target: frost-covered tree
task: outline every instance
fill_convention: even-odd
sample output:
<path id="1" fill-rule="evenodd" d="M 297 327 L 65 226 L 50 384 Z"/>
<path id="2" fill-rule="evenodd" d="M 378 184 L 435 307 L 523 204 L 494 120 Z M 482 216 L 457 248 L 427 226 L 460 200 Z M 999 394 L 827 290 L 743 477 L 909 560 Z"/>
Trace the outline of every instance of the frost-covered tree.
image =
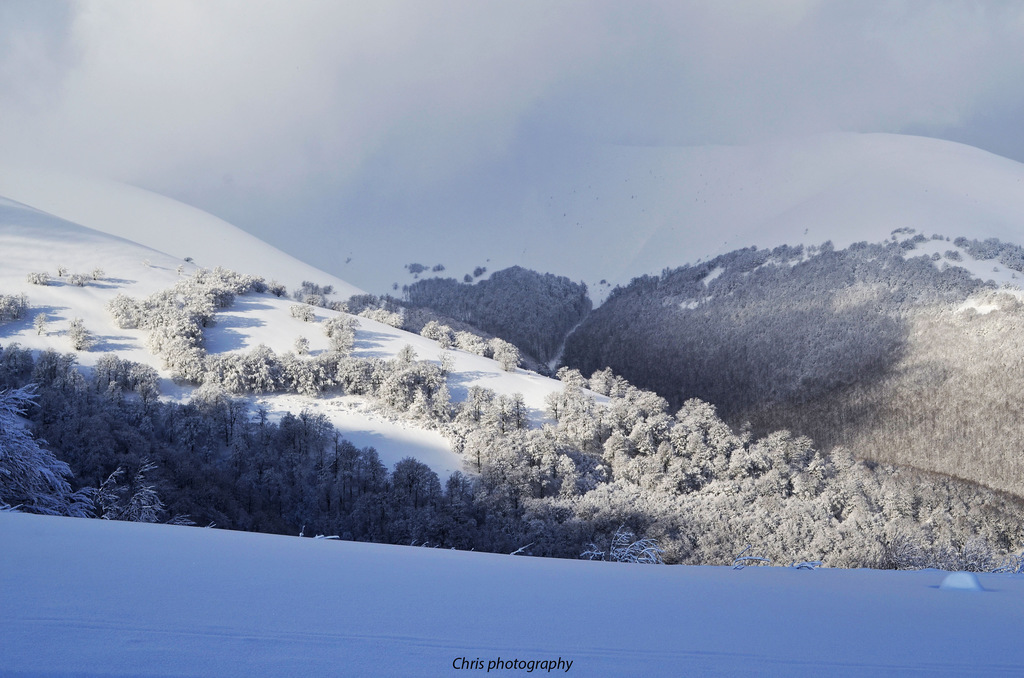
<path id="1" fill-rule="evenodd" d="M 400 311 L 391 311 L 381 308 L 374 308 L 372 309 L 366 309 L 359 313 L 360 316 L 397 328 L 402 328 L 404 321 L 404 317 Z"/>
<path id="2" fill-rule="evenodd" d="M 85 328 L 82 319 L 76 318 L 70 322 L 67 333 L 73 348 L 77 351 L 87 350 L 94 345 L 95 341 L 91 332 Z"/>
<path id="3" fill-rule="evenodd" d="M 0 391 L 0 504 L 8 504 L 28 512 L 55 515 L 89 516 L 88 499 L 81 493 L 72 492 L 70 484 L 72 473 L 69 466 L 55 457 L 53 453 L 42 448 L 29 432 L 26 423 L 19 416 L 35 399 L 33 386 Z"/>
<path id="4" fill-rule="evenodd" d="M 437 341 L 439 345 L 442 349 L 448 349 L 453 347 L 455 343 L 455 335 L 450 327 L 433 320 L 425 324 L 420 333 L 424 337 Z"/>
<path id="5" fill-rule="evenodd" d="M 416 358 L 416 353 L 414 348 L 409 344 L 405 344 L 399 351 L 396 356 L 397 362 L 404 364 L 411 364 Z"/>
<path id="6" fill-rule="evenodd" d="M 294 344 L 295 351 L 297 355 L 302 356 L 308 355 L 310 346 L 309 340 L 304 337 L 300 336 L 296 340 Z"/>
<path id="7" fill-rule="evenodd" d="M 49 284 L 50 278 L 49 274 L 45 272 L 30 272 L 26 277 L 27 281 L 31 284 L 44 286 Z"/>
<path id="8" fill-rule="evenodd" d="M 164 505 L 153 485 L 148 482 L 146 475 L 156 469 L 156 464 L 145 460 L 125 484 L 122 480 L 126 474 L 124 467 L 119 467 L 94 491 L 94 504 L 97 512 L 103 519 L 136 522 L 154 523 L 159 521 L 164 511 Z"/>
<path id="9" fill-rule="evenodd" d="M 357 321 L 349 315 L 340 315 L 327 320 L 324 324 L 323 329 L 325 334 L 329 340 L 329 350 L 343 354 L 348 354 L 354 345 L 355 337 L 355 329 L 357 325 Z"/>
<path id="10" fill-rule="evenodd" d="M 295 304 L 290 307 L 290 313 L 291 317 L 298 319 L 304 322 L 314 322 L 316 318 L 314 311 L 308 304 Z"/>
<path id="11" fill-rule="evenodd" d="M 34 327 L 38 335 L 45 335 L 47 331 L 48 316 L 44 311 L 36 315 L 33 322 Z"/>
<path id="12" fill-rule="evenodd" d="M 456 347 L 467 352 L 487 357 L 489 348 L 487 342 L 480 337 L 470 332 L 464 331 L 458 331 L 456 334 Z"/>
<path id="13" fill-rule="evenodd" d="M 144 322 L 143 317 L 146 309 L 135 299 L 123 294 L 117 294 L 107 305 L 107 309 L 112 315 L 117 326 L 122 329 L 131 329 L 143 327 Z"/>
<path id="14" fill-rule="evenodd" d="M 0 295 L 0 322 L 22 318 L 27 310 L 28 306 L 28 301 L 26 295 L 22 294 L 18 295 Z"/>
<path id="15" fill-rule="evenodd" d="M 645 538 L 638 539 L 635 534 L 623 526 L 619 527 L 611 538 L 609 546 L 606 551 L 591 543 L 588 549 L 581 554 L 581 558 L 592 560 L 605 560 L 615 562 L 642 563 L 647 564 L 664 564 L 663 556 L 664 550 L 660 548 L 656 540 Z"/>
<path id="16" fill-rule="evenodd" d="M 97 361 L 93 371 L 93 381 L 96 391 L 111 394 L 136 393 L 146 405 L 156 399 L 159 394 L 159 375 L 151 366 L 121 359 L 111 354 L 104 354 Z"/>
<path id="17" fill-rule="evenodd" d="M 439 355 L 439 363 L 441 372 L 443 376 L 446 376 L 452 372 L 455 366 L 455 361 L 450 351 L 443 349 Z"/>
<path id="18" fill-rule="evenodd" d="M 508 372 L 513 372 L 519 366 L 520 360 L 520 354 L 518 349 L 512 344 L 499 338 L 491 338 L 490 345 L 493 352 L 494 359 L 501 365 L 502 369 Z"/>

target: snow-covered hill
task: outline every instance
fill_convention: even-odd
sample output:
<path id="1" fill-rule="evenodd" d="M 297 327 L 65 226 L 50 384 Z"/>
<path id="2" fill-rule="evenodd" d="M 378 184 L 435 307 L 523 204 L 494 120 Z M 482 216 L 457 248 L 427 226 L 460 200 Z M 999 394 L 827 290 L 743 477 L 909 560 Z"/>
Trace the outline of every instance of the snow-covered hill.
<path id="1" fill-rule="evenodd" d="M 830 239 L 839 249 L 859 240 L 881 241 L 897 228 L 912 228 L 922 233 L 1019 242 L 1024 233 L 1024 165 L 963 144 L 910 135 L 850 133 L 808 136 L 752 146 L 668 147 L 609 146 L 593 152 L 582 173 L 539 176 L 531 194 L 506 199 L 519 207 L 495 206 L 494 221 L 487 224 L 461 216 L 456 205 L 443 214 L 424 212 L 422 227 L 404 223 L 400 237 L 392 237 L 389 224 L 358 221 L 339 224 L 339 232 L 311 247 L 288 235 L 297 225 L 284 223 L 272 240 L 293 250 L 304 245 L 303 260 L 316 262 L 322 271 L 301 262 L 209 214 L 161 196 L 120 184 L 0 165 L 0 194 L 76 223 L 132 240 L 180 258 L 190 256 L 201 266 L 219 265 L 282 280 L 291 286 L 313 277 L 346 293 L 361 288 L 378 294 L 414 281 L 405 264 L 445 264 L 444 272 L 420 274 L 460 277 L 480 265 L 492 272 L 514 265 L 586 281 L 596 304 L 618 283 L 748 246 L 816 245 Z M 440 235 L 432 223 L 446 223 L 446 232 Z"/>
<path id="2" fill-rule="evenodd" d="M 585 676 L 794 676 L 968 676 L 1019 675 L 1024 669 L 1024 647 L 1016 640 L 1024 594 L 1024 579 L 1015 575 L 979 575 L 982 590 L 943 590 L 946 573 L 932 569 L 913 572 L 659 566 L 557 560 L 229 532 L 216 530 L 0 513 L 0 639 L 0 674 L 16 676 L 245 676 L 260 675 L 433 676 L 486 671 L 489 661 L 563 661 L 559 669 L 536 672 Z M 490 669 L 504 676 L 530 672 L 525 664 L 518 669 Z"/>
<path id="3" fill-rule="evenodd" d="M 24 319 L 0 325 L 0 344 L 16 343 L 38 350 L 72 351 L 66 328 L 77 317 L 98 341 L 91 350 L 77 353 L 79 363 L 87 367 L 107 352 L 160 369 L 163 361 L 146 348 L 147 331 L 118 328 L 105 306 L 119 293 L 139 298 L 167 288 L 199 266 L 227 266 L 297 285 L 302 279 L 336 286 L 335 298 L 345 299 L 359 288 L 295 260 L 210 215 L 156 195 L 122 185 L 63 178 L 47 184 L 48 176 L 25 174 L 13 193 L 35 202 L 32 206 L 2 195 L 8 184 L 0 182 L 0 294 L 26 294 L 30 308 Z M 288 394 L 260 397 L 259 403 L 274 415 L 306 409 L 323 412 L 346 438 L 360 447 L 373 445 L 388 466 L 409 455 L 429 464 L 443 478 L 462 465 L 442 435 L 391 420 L 371 411 L 361 399 L 350 397 L 312 399 Z M 206 349 L 213 353 L 249 350 L 262 343 L 280 354 L 292 350 L 298 336 L 308 338 L 312 355 L 328 349 L 320 324 L 304 323 L 289 314 L 293 301 L 268 294 L 240 296 L 232 307 L 217 314 L 217 324 L 205 331 Z M 453 400 L 463 400 L 471 386 L 484 386 L 500 394 L 522 393 L 533 418 L 541 419 L 546 395 L 561 388 L 560 383 L 521 369 L 508 374 L 493 360 L 453 349 L 453 373 L 449 379 Z M 420 358 L 440 362 L 440 347 L 433 341 L 366 318 L 359 318 L 354 351 L 355 356 L 389 358 L 409 344 Z M 174 384 L 162 370 L 164 395 L 185 398 L 191 390 Z M 27 275 L 42 272 L 50 274 L 49 285 L 30 284 Z M 47 330 L 41 335 L 32 324 L 37 313 L 48 315 Z M 84 274 L 89 282 L 82 287 L 69 283 L 71 274 Z M 161 250 L 195 254 L 195 265 Z M 318 321 L 337 314 L 335 310 L 317 309 Z M 54 211 L 73 216 L 88 225 L 53 216 Z M 91 276 L 95 269 L 103 271 L 95 281 Z"/>
<path id="4" fill-rule="evenodd" d="M 448 225 L 450 237 L 439 238 L 436 229 L 411 230 L 388 244 L 388 260 L 363 256 L 363 250 L 379 251 L 355 233 L 345 243 L 355 258 L 350 267 L 354 281 L 370 290 L 386 290 L 391 282 L 410 283 L 413 278 L 400 267 L 408 262 L 445 263 L 445 275 L 459 277 L 481 264 L 492 271 L 515 265 L 586 281 L 596 305 L 615 284 L 627 284 L 630 279 L 749 246 L 816 245 L 831 239 L 838 249 L 862 240 L 876 242 L 887 238 L 893 229 L 908 227 L 924 233 L 1019 242 L 1024 236 L 1024 165 L 972 147 L 938 139 L 892 134 L 833 134 L 797 138 L 753 146 L 667 147 L 612 146 L 593 152 L 580 173 L 541 175 L 533 192 L 520 198 L 516 210 L 499 211 L 487 222 L 460 223 L 457 208 L 423 218 Z"/>
<path id="5" fill-rule="evenodd" d="M 291 288 L 308 279 L 322 285 L 333 285 L 342 298 L 363 292 L 360 288 L 294 258 L 236 227 L 208 213 L 163 196 L 121 183 L 34 169 L 16 168 L 0 164 L 0 195 L 62 219 L 107 234 L 131 241 L 167 254 L 181 261 L 187 257 L 194 260 L 197 265 L 210 268 L 217 266 L 278 280 Z M 283 224 L 286 230 L 294 225 Z"/>

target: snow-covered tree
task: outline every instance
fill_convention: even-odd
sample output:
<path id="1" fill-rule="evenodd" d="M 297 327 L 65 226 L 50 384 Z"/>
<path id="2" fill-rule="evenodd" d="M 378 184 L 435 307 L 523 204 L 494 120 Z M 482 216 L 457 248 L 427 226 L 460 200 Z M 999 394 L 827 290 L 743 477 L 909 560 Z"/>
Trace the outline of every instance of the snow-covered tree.
<path id="1" fill-rule="evenodd" d="M 17 389 L 0 391 L 0 505 L 8 504 L 28 512 L 52 515 L 68 515 L 86 517 L 90 515 L 87 497 L 81 493 L 72 492 L 70 484 L 72 473 L 69 466 L 55 457 L 53 453 L 42 448 L 27 429 L 26 423 L 19 416 L 34 400 L 34 388 L 29 386 Z"/>
<path id="2" fill-rule="evenodd" d="M 354 345 L 355 337 L 355 329 L 357 322 L 355 319 L 347 315 L 340 315 L 325 321 L 323 328 L 325 334 L 329 340 L 329 350 L 343 354 L 348 354 Z"/>
<path id="3" fill-rule="evenodd" d="M 290 307 L 290 313 L 291 317 L 301 320 L 304 322 L 314 322 L 316 318 L 313 310 L 309 305 L 303 304 L 295 304 Z"/>
<path id="4" fill-rule="evenodd" d="M 19 319 L 23 317 L 28 307 L 27 295 L 21 294 L 19 295 L 0 295 L 0 322 L 11 320 Z"/>
<path id="5" fill-rule="evenodd" d="M 107 305 L 107 310 L 113 315 L 115 322 L 120 329 L 131 329 L 138 328 L 143 326 L 143 315 L 145 311 L 142 305 L 135 299 L 123 294 L 117 294 Z"/>
<path id="6" fill-rule="evenodd" d="M 508 372 L 513 372 L 519 366 L 520 360 L 520 354 L 518 349 L 512 344 L 499 338 L 491 338 L 490 345 L 495 359 L 502 367 L 502 369 Z"/>
<path id="7" fill-rule="evenodd" d="M 45 335 L 47 332 L 47 328 L 48 316 L 44 311 L 36 315 L 33 322 L 34 327 L 38 335 Z"/>
<path id="8" fill-rule="evenodd" d="M 416 353 L 414 348 L 409 344 L 405 344 L 399 351 L 396 356 L 396 359 L 399 363 L 409 365 L 416 359 Z"/>
<path id="9" fill-rule="evenodd" d="M 157 468 L 153 462 L 145 461 L 126 483 L 121 483 L 122 478 L 126 475 L 124 467 L 119 467 L 94 491 L 94 503 L 98 514 L 104 519 L 125 521 L 154 523 L 159 521 L 164 510 L 164 505 L 154 486 L 147 481 L 146 475 Z"/>
<path id="10" fill-rule="evenodd" d="M 635 534 L 623 525 L 618 528 L 612 537 L 607 552 L 592 543 L 588 549 L 581 554 L 581 558 L 592 560 L 604 560 L 616 562 L 622 562 L 652 564 L 664 564 L 663 556 L 664 552 L 655 540 L 645 538 L 637 539 Z"/>
<path id="11" fill-rule="evenodd" d="M 388 311 L 382 308 L 373 308 L 371 309 L 366 309 L 359 313 L 360 316 L 397 328 L 402 328 L 404 322 L 404 318 L 401 312 Z"/>
<path id="12" fill-rule="evenodd" d="M 73 349 L 77 351 L 87 350 L 94 345 L 94 339 L 92 333 L 84 327 L 83 321 L 79 318 L 75 318 L 70 322 L 68 330 L 68 336 L 71 341 Z"/>
<path id="13" fill-rule="evenodd" d="M 420 333 L 424 337 L 437 341 L 439 345 L 442 349 L 447 349 L 453 347 L 455 343 L 455 335 L 451 328 L 436 321 L 432 320 L 425 324 Z"/>
<path id="14" fill-rule="evenodd" d="M 462 350 L 482 356 L 486 356 L 489 348 L 486 342 L 478 336 L 470 332 L 462 331 L 456 332 L 456 347 Z"/>

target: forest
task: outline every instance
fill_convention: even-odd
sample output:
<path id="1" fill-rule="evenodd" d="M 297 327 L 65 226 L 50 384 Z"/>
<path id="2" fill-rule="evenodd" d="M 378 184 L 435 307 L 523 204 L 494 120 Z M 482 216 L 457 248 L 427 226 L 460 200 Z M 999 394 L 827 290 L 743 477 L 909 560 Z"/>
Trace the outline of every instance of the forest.
<path id="1" fill-rule="evenodd" d="M 0 347 L 0 389 L 6 394 L 2 436 L 16 429 L 17 411 L 32 427 L 6 449 L 0 462 L 14 468 L 7 449 L 31 452 L 36 469 L 20 466 L 0 481 L 0 503 L 31 511 L 187 523 L 285 534 L 330 535 L 346 539 L 579 559 L 636 557 L 639 552 L 652 563 L 729 564 L 740 553 L 755 554 L 776 564 L 821 560 L 826 566 L 991 570 L 1003 566 L 1024 542 L 1024 505 L 1018 498 L 948 476 L 859 458 L 839 444 L 824 450 L 807 437 L 786 430 L 755 431 L 751 426 L 730 427 L 714 405 L 694 397 L 676 405 L 607 368 L 593 370 L 589 379 L 576 369 L 560 368 L 561 389 L 548 398 L 544 421 L 532 421 L 521 396 L 504 396 L 476 386 L 462 403 L 452 403 L 447 384 L 449 363 L 420 360 L 409 346 L 392 359 L 363 358 L 350 353 L 357 320 L 342 313 L 319 323 L 331 349 L 317 355 L 275 354 L 264 346 L 246 352 L 207 355 L 202 332 L 239 294 L 276 294 L 264 282 L 226 271 L 203 271 L 171 289 L 140 300 L 120 295 L 109 305 L 117 324 L 148 329 L 151 348 L 178 378 L 198 385 L 186 404 L 160 399 L 155 369 L 105 354 L 90 372 L 78 369 L 74 354 L 35 353 L 14 344 Z M 286 414 L 275 422 L 245 396 L 268 392 L 298 392 L 309 397 L 357 395 L 389 417 L 441 432 L 464 460 L 464 469 L 442 480 L 426 465 L 408 458 L 387 469 L 372 448 L 358 449 L 343 438 L 323 416 L 308 412 Z M 461 338 L 439 322 L 422 328 L 443 352 Z M 934 295 L 956 295 L 961 276 L 947 274 L 954 281 Z M 499 361 L 509 349 L 496 341 L 487 350 Z"/>
<path id="2" fill-rule="evenodd" d="M 555 358 L 566 334 L 591 311 L 591 304 L 585 284 L 574 283 L 567 278 L 550 274 L 541 274 L 516 266 L 493 273 L 489 278 L 472 284 L 460 283 L 454 279 L 426 278 L 404 288 L 405 304 L 412 308 L 428 308 L 442 315 L 471 325 L 506 340 L 545 364 Z"/>
<path id="3" fill-rule="evenodd" d="M 944 255 L 914 255 L 926 238 L 918 236 L 876 244 L 859 243 L 839 251 L 831 247 L 740 250 L 705 262 L 638 279 L 613 293 L 568 339 L 563 362 L 584 372 L 608 366 L 640 386 L 654 390 L 676 407 L 694 396 L 714 404 L 726 422 L 761 435 L 780 428 L 811 437 L 824 451 L 842 446 L 857 457 L 919 468 L 965 479 L 1024 496 L 1019 451 L 1024 440 L 1019 383 L 1024 383 L 1020 338 L 1024 312 L 1018 297 L 974 277 L 958 264 L 964 256 L 993 259 L 1013 270 L 1024 260 L 1018 246 L 956 239 Z"/>

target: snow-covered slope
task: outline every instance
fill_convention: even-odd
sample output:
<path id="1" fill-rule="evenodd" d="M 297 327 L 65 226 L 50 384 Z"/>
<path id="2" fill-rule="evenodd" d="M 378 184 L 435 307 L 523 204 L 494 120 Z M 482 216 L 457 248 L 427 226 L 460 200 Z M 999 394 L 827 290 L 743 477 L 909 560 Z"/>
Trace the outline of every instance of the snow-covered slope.
<path id="1" fill-rule="evenodd" d="M 373 261 L 379 272 L 361 268 L 357 283 L 374 290 L 392 281 L 413 282 L 400 266 L 410 261 L 446 263 L 446 274 L 458 277 L 482 263 L 492 271 L 516 264 L 586 282 L 596 303 L 616 284 L 747 246 L 816 245 L 830 239 L 839 249 L 859 240 L 881 241 L 894 229 L 908 227 L 923 233 L 979 238 L 994 237 L 1017 243 L 1024 239 L 1024 165 L 969 146 L 937 139 L 894 134 L 833 134 L 790 139 L 762 145 L 664 148 L 619 146 L 596 151 L 580 171 L 543 178 L 513 216 L 495 215 L 494 227 L 466 224 L 463 237 L 440 238 L 430 228 L 393 243 L 393 261 Z M 458 229 L 457 213 L 436 219 Z M 346 245 L 360 255 L 358 239 Z"/>
<path id="2" fill-rule="evenodd" d="M 333 285 L 342 299 L 361 292 L 360 288 L 292 257 L 234 226 L 210 214 L 166 197 L 121 183 L 91 179 L 35 169 L 15 168 L 0 164 L 0 195 L 63 219 L 161 251 L 178 259 L 191 258 L 198 265 L 210 268 L 218 266 L 279 281 L 291 287 L 297 287 L 304 279 L 323 285 Z M 292 228 L 291 224 L 282 224 L 283 229 Z"/>
<path id="3" fill-rule="evenodd" d="M 80 318 L 98 341 L 92 350 L 77 353 L 80 364 L 90 367 L 105 352 L 160 368 L 163 362 L 146 348 L 147 331 L 118 329 L 105 307 L 118 293 L 140 298 L 171 286 L 179 279 L 178 266 L 183 266 L 182 276 L 190 274 L 197 267 L 145 244 L 168 244 L 165 227 L 184 234 L 199 263 L 210 267 L 226 265 L 223 259 L 240 264 L 240 270 L 268 276 L 262 267 L 268 262 L 281 281 L 310 279 L 321 284 L 334 284 L 341 298 L 359 289 L 294 260 L 211 216 L 147 192 L 110 184 L 99 185 L 91 203 L 83 191 L 81 204 L 97 208 L 81 215 L 96 226 L 86 227 L 0 195 L 0 294 L 26 294 L 30 308 L 24 319 L 0 324 L 0 344 L 17 343 L 38 350 L 72 351 L 66 328 L 72 319 Z M 309 409 L 323 412 L 347 439 L 361 447 L 374 445 L 388 466 L 408 455 L 430 465 L 443 478 L 462 465 L 441 434 L 396 422 L 372 411 L 361 398 L 339 397 L 314 399 L 292 395 L 270 395 L 259 400 L 272 416 Z M 313 355 L 328 348 L 320 325 L 302 322 L 289 314 L 294 301 L 263 294 L 238 297 L 235 304 L 217 315 L 217 324 L 205 331 L 206 347 L 209 352 L 247 351 L 263 343 L 278 353 L 291 351 L 298 336 L 308 338 Z M 484 386 L 500 394 L 522 393 L 535 421 L 543 417 L 545 395 L 562 388 L 560 383 L 523 370 L 505 373 L 494 360 L 455 350 L 451 351 L 454 367 L 448 383 L 454 400 L 463 400 L 471 386 Z M 354 356 L 392 358 L 408 343 L 420 358 L 440 362 L 440 349 L 434 341 L 364 318 L 358 319 Z M 63 190 L 75 184 L 32 185 L 40 205 L 58 205 Z M 122 191 L 131 198 L 131 208 L 123 218 L 103 200 Z M 163 393 L 184 399 L 191 390 L 173 384 L 163 370 Z M 70 274 L 89 274 L 99 267 L 102 277 L 81 287 L 69 283 Z M 50 285 L 29 284 L 28 273 L 49 272 Z M 49 319 L 46 331 L 40 335 L 33 326 L 33 317 L 45 312 Z M 317 309 L 318 321 L 338 313 L 324 309 Z M 58 266 L 66 268 L 68 275 L 57 277 Z"/>
<path id="4" fill-rule="evenodd" d="M 514 264 L 587 282 L 595 302 L 601 301 L 614 284 L 747 246 L 809 245 L 831 240 L 839 248 L 861 240 L 882 241 L 896 228 L 914 228 L 920 233 L 1024 241 L 1024 165 L 960 143 L 908 135 L 851 133 L 807 136 L 753 146 L 667 147 L 609 146 L 593 152 L 580 172 L 544 175 L 511 213 L 497 205 L 492 224 L 483 228 L 475 216 L 464 224 L 455 204 L 445 214 L 423 213 L 424 225 L 405 224 L 396 238 L 385 224 L 353 222 L 334 238 L 320 241 L 303 259 L 319 262 L 321 270 L 304 264 L 212 215 L 155 194 L 126 185 L 0 165 L 0 194 L 76 223 L 132 240 L 180 258 L 190 256 L 201 266 L 219 265 L 280 280 L 294 287 L 302 278 L 335 285 L 344 296 L 359 288 L 381 293 L 414 280 L 402 266 L 411 262 L 446 264 L 442 275 L 459 277 L 483 264 L 492 272 Z M 286 235 L 295 224 L 281 224 L 281 242 L 305 243 Z M 446 223 L 444 235 L 427 224 Z M 345 281 L 328 274 L 346 270 Z"/>
<path id="5" fill-rule="evenodd" d="M 1024 670 L 1024 647 L 1016 638 L 1024 595 L 1024 579 L 1014 575 L 978 575 L 983 590 L 943 590 L 944 571 L 814 570 L 634 565 L 545 559 L 241 533 L 206 529 L 0 513 L 0 674 L 18 676 L 251 676 L 255 675 L 438 676 L 468 671 L 485 673 L 489 661 L 563 661 L 553 672 L 534 666 L 534 673 L 585 676 L 794 676 L 967 676 L 1020 675 Z M 523 667 L 492 671 L 505 676 L 529 672 Z"/>

